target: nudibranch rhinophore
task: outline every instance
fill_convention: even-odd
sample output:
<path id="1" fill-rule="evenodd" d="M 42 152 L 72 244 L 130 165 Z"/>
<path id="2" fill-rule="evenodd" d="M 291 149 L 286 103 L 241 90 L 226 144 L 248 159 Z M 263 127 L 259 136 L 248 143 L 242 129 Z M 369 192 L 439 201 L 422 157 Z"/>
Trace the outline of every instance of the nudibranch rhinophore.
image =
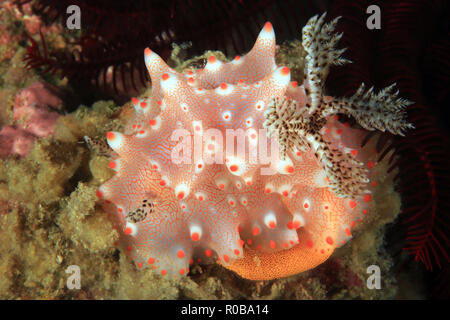
<path id="1" fill-rule="evenodd" d="M 352 230 L 365 215 L 371 215 L 374 167 L 376 162 L 374 151 L 360 146 L 367 130 L 387 130 L 394 134 L 401 134 L 413 125 L 406 122 L 404 108 L 411 102 L 400 98 L 392 85 L 376 93 L 362 85 L 352 97 L 340 98 L 324 95 L 324 85 L 330 66 L 348 63 L 341 55 L 346 49 L 335 49 L 341 35 L 333 32 L 338 18 L 326 24 L 324 14 L 310 19 L 303 29 L 302 45 L 306 53 L 303 84 L 292 81 L 289 68 L 275 65 L 276 45 L 274 31 L 270 21 L 265 24 L 250 52 L 244 56 L 237 56 L 230 62 L 223 62 L 211 55 L 204 69 L 190 70 L 179 73 L 171 68 L 154 52 L 147 48 L 144 53 L 146 65 L 152 81 L 152 91 L 149 97 L 132 99 L 136 114 L 123 133 L 107 132 L 107 142 L 114 152 L 109 166 L 116 174 L 97 189 L 105 210 L 112 214 L 121 234 L 119 245 L 134 261 L 138 269 L 151 268 L 161 275 L 177 277 L 186 275 L 193 260 L 205 262 L 216 262 L 248 279 L 272 279 L 288 276 L 313 268 L 326 260 L 336 248 L 346 243 L 352 236 Z M 337 120 L 337 113 L 353 117 L 360 128 L 354 128 Z M 270 157 L 265 153 L 270 141 Z"/>

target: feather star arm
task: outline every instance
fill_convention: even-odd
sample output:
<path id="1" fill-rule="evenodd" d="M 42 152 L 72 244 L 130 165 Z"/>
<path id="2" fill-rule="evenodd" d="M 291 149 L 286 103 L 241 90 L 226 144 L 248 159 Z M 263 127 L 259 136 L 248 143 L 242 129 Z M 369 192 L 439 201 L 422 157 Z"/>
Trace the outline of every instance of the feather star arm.
<path id="1" fill-rule="evenodd" d="M 305 112 L 299 111 L 297 102 L 292 100 L 280 99 L 272 99 L 265 114 L 266 120 L 264 124 L 271 136 L 276 136 L 280 147 L 280 152 L 283 159 L 288 151 L 292 151 L 294 148 L 301 149 L 310 148 L 314 151 L 317 158 L 323 167 L 330 181 L 330 188 L 337 196 L 344 197 L 352 197 L 369 192 L 364 186 L 369 180 L 366 175 L 366 170 L 359 161 L 355 160 L 351 155 L 344 153 L 328 144 L 322 137 L 319 131 L 325 123 L 325 119 L 321 117 L 319 112 L 314 113 L 312 117 L 305 117 Z"/>
<path id="2" fill-rule="evenodd" d="M 338 98 L 324 103 L 321 116 L 324 117 L 339 113 L 345 114 L 353 117 L 364 129 L 372 131 L 376 129 L 383 131 L 387 130 L 393 134 L 404 135 L 404 130 L 414 128 L 414 126 L 406 121 L 404 109 L 413 103 L 405 99 L 397 98 L 399 92 L 392 93 L 395 83 L 381 90 L 376 95 L 373 91 L 373 87 L 364 92 L 365 86 L 363 82 L 356 93 L 350 97 Z"/>
<path id="3" fill-rule="evenodd" d="M 338 18 L 326 24 L 324 23 L 325 13 L 320 17 L 316 16 L 310 19 L 303 30 L 303 39 L 302 44 L 307 52 L 305 67 L 306 104 L 302 107 L 295 101 L 284 98 L 278 99 L 272 99 L 265 113 L 264 127 L 268 129 L 269 135 L 277 137 L 280 147 L 281 158 L 285 158 L 287 152 L 295 148 L 300 149 L 311 148 L 324 169 L 330 182 L 330 189 L 339 197 L 353 197 L 369 192 L 365 186 L 369 180 L 366 174 L 366 169 L 349 154 L 342 152 L 331 145 L 323 139 L 320 131 L 326 123 L 328 117 L 339 113 L 351 116 L 365 129 L 372 130 L 388 131 L 394 134 L 402 135 L 406 129 L 415 128 L 405 120 L 405 107 L 413 103 L 405 99 L 398 98 L 398 91 L 393 93 L 394 84 L 381 90 L 378 94 L 373 93 L 373 87 L 366 91 L 364 82 L 352 97 L 336 98 L 324 95 L 324 83 L 331 65 L 340 65 L 351 62 L 340 56 L 346 50 L 334 48 L 342 35 L 333 33 Z"/>
<path id="4" fill-rule="evenodd" d="M 320 106 L 325 82 L 329 69 L 333 65 L 341 65 L 352 62 L 340 56 L 345 52 L 346 48 L 342 49 L 336 49 L 335 46 L 341 38 L 342 34 L 333 33 L 336 25 L 340 18 L 340 16 L 328 23 L 324 23 L 326 12 L 319 17 L 317 15 L 311 18 L 303 29 L 302 42 L 302 46 L 306 52 L 305 63 L 305 79 L 306 89 L 309 94 L 311 101 L 311 105 L 308 112 L 312 113 Z"/>

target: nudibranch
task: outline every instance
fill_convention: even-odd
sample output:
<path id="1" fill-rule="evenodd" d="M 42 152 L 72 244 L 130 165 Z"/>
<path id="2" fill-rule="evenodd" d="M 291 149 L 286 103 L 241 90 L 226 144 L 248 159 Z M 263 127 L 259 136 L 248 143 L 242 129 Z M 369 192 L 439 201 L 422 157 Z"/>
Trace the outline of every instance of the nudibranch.
<path id="1" fill-rule="evenodd" d="M 401 134 L 413 125 L 406 123 L 404 109 L 410 102 L 397 96 L 393 85 L 375 93 L 362 85 L 352 97 L 338 98 L 325 95 L 324 85 L 330 66 L 349 63 L 341 56 L 345 49 L 335 49 L 341 35 L 333 32 L 338 18 L 325 24 L 325 14 L 310 19 L 303 29 L 302 45 L 306 53 L 303 82 L 292 81 L 289 68 L 275 65 L 276 44 L 274 31 L 270 21 L 265 24 L 250 52 L 229 62 L 223 62 L 211 55 L 204 68 L 179 73 L 171 68 L 154 52 L 147 48 L 144 53 L 146 66 L 153 83 L 150 97 L 131 99 L 135 109 L 134 118 L 126 125 L 125 132 L 108 132 L 106 138 L 113 152 L 109 166 L 116 174 L 98 189 L 97 194 L 106 209 L 114 218 L 121 236 L 119 245 L 140 269 L 151 268 L 161 275 L 176 277 L 187 275 L 192 261 L 216 262 L 248 279 L 274 279 L 299 273 L 319 265 L 352 237 L 352 230 L 365 215 L 371 214 L 374 168 L 376 161 L 374 152 L 360 146 L 367 130 L 378 130 Z M 270 161 L 254 161 L 252 154 L 270 142 L 271 151 Z M 338 121 L 337 113 L 353 117 L 359 128 Z M 224 150 L 225 140 L 234 148 Z M 230 137 L 230 132 L 242 134 Z M 241 146 L 243 152 L 233 152 Z"/>

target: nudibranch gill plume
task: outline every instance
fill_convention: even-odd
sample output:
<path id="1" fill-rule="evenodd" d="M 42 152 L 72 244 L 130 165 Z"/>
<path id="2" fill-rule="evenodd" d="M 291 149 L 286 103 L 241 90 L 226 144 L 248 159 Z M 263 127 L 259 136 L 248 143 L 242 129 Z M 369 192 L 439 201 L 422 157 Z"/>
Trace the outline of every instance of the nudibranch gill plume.
<path id="1" fill-rule="evenodd" d="M 361 145 L 367 131 L 377 130 L 400 134 L 414 126 L 406 122 L 404 110 L 411 102 L 398 97 L 393 85 L 376 93 L 362 84 L 353 96 L 340 98 L 325 95 L 324 84 L 331 65 L 343 65 L 350 62 L 341 56 L 346 49 L 335 49 L 341 35 L 334 32 L 338 19 L 325 23 L 325 14 L 310 19 L 303 29 L 302 46 L 306 53 L 303 84 L 292 81 L 289 68 L 275 65 L 276 44 L 274 31 L 270 21 L 265 24 L 250 52 L 229 62 L 223 62 L 211 55 L 204 68 L 179 73 L 172 69 L 153 51 L 145 49 L 145 62 L 152 81 L 152 91 L 149 97 L 131 99 L 136 113 L 123 132 L 107 132 L 107 142 L 113 151 L 110 166 L 116 174 L 97 190 L 106 211 L 113 215 L 121 235 L 119 246 L 133 259 L 138 269 L 151 268 L 159 274 L 170 277 L 186 276 L 193 259 L 207 263 L 216 261 L 247 279 L 261 280 L 285 277 L 313 268 L 328 259 L 336 248 L 346 243 L 352 236 L 352 230 L 365 215 L 371 215 L 374 168 L 376 164 L 376 153 Z M 262 163 L 249 159 L 252 151 L 268 138 L 279 150 L 274 161 Z M 222 151 L 228 132 L 244 132 L 244 153 Z M 354 118 L 358 127 L 339 122 L 338 113 Z M 238 137 L 232 138 L 232 145 L 238 144 Z M 190 153 L 200 153 L 201 157 L 191 157 Z"/>

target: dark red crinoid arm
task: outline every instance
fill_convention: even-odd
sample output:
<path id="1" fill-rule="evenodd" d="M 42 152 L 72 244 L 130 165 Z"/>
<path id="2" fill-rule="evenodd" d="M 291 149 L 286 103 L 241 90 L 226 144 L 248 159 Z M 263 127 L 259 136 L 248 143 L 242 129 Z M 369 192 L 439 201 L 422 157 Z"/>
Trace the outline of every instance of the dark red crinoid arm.
<path id="1" fill-rule="evenodd" d="M 328 0 L 304 3 L 296 0 L 226 0 L 220 1 L 194 0 L 116 0 L 34 0 L 15 0 L 18 5 L 32 3 L 33 10 L 45 23 L 64 22 L 67 17 L 66 10 L 69 5 L 78 5 L 81 10 L 81 35 L 75 46 L 64 51 L 46 52 L 35 43 L 30 46 L 27 61 L 30 67 L 41 67 L 45 70 L 58 73 L 76 81 L 86 83 L 93 82 L 107 91 L 107 83 L 111 84 L 114 93 L 128 94 L 127 99 L 136 94 L 149 80 L 143 61 L 143 52 L 147 46 L 166 60 L 171 52 L 173 42 L 179 44 L 191 41 L 192 45 L 186 53 L 192 57 L 209 49 L 222 51 L 231 56 L 246 53 L 251 48 L 252 42 L 266 21 L 271 21 L 277 31 L 277 38 L 281 40 L 298 36 L 303 25 L 309 17 L 327 9 L 324 5 Z M 41 42 L 45 45 L 44 37 Z"/>
<path id="2" fill-rule="evenodd" d="M 344 16 L 337 28 L 345 33 L 340 44 L 348 49 L 345 55 L 355 63 L 330 74 L 329 86 L 336 90 L 338 95 L 350 94 L 363 82 L 370 86 L 381 88 L 396 82 L 401 96 L 416 103 L 408 107 L 408 118 L 415 126 L 416 130 L 410 130 L 405 137 L 391 137 L 390 148 L 395 148 L 397 157 L 392 158 L 392 168 L 397 167 L 399 171 L 396 177 L 403 207 L 400 222 L 404 226 L 406 244 L 403 249 L 413 256 L 416 261 L 421 261 L 428 270 L 436 270 L 438 279 L 435 293 L 441 296 L 448 296 L 450 253 L 450 160 L 450 153 L 448 133 L 446 128 L 449 124 L 442 121 L 442 109 L 449 97 L 448 87 L 450 74 L 449 67 L 449 29 L 441 22 L 449 20 L 448 12 L 449 6 L 446 1 L 429 1 L 421 0 L 399 1 L 356 1 L 335 1 L 332 7 L 331 16 Z M 369 30 L 366 26 L 366 8 L 372 4 L 377 4 L 381 9 L 381 30 Z"/>

